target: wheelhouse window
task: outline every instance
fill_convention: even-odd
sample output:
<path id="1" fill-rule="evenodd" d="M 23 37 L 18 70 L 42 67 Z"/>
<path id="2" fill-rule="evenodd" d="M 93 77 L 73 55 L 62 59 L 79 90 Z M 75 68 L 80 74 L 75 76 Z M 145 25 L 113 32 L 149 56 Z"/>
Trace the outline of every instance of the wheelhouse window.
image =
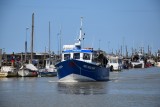
<path id="1" fill-rule="evenodd" d="M 49 65 L 49 60 L 46 60 L 46 64 Z"/>
<path id="2" fill-rule="evenodd" d="M 70 59 L 70 54 L 64 54 L 64 60 L 66 60 Z"/>
<path id="3" fill-rule="evenodd" d="M 74 53 L 73 56 L 74 59 L 80 59 L 80 53 Z"/>
<path id="4" fill-rule="evenodd" d="M 122 64 L 122 60 L 120 59 L 118 59 L 118 63 L 121 64 Z"/>
<path id="5" fill-rule="evenodd" d="M 86 60 L 90 60 L 90 54 L 86 53 L 83 54 L 83 59 Z"/>
<path id="6" fill-rule="evenodd" d="M 98 55 L 95 51 L 92 55 L 92 62 L 98 62 Z"/>
<path id="7" fill-rule="evenodd" d="M 110 59 L 110 63 L 117 63 L 117 59 Z"/>

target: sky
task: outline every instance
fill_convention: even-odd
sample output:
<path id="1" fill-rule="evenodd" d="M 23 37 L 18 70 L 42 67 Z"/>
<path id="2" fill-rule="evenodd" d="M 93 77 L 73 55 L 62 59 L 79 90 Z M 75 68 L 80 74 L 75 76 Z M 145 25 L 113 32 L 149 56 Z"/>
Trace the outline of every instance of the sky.
<path id="1" fill-rule="evenodd" d="M 50 39 L 51 43 L 50 46 L 50 50 L 57 53 L 59 49 L 59 34 L 61 30 L 61 35 L 62 45 L 74 44 L 79 35 L 80 21 L 80 17 L 83 17 L 83 32 L 85 32 L 85 39 L 83 43 L 85 47 L 92 47 L 96 49 L 100 48 L 108 53 L 112 51 L 115 52 L 121 48 L 122 45 L 124 53 L 126 45 L 130 54 L 132 48 L 139 49 L 139 47 L 144 47 L 144 51 L 147 52 L 149 46 L 153 53 L 157 52 L 160 47 L 160 0 L 0 0 L 0 48 L 7 53 L 15 52 L 16 53 L 25 52 L 25 40 L 27 40 L 28 46 L 28 52 L 30 52 L 32 21 L 32 13 L 34 13 L 34 52 L 40 53 L 41 52 L 45 52 L 45 48 L 48 52 L 49 42 L 49 21 L 50 23 Z M 26 28 L 30 28 L 27 31 Z"/>

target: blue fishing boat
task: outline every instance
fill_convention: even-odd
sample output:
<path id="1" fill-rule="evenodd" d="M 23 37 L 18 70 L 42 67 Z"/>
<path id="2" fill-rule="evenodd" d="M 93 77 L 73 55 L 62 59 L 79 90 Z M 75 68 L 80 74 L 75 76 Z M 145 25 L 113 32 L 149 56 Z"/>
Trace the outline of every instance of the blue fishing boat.
<path id="1" fill-rule="evenodd" d="M 108 61 L 104 54 L 102 53 L 104 52 L 92 50 L 94 49 L 92 48 L 86 48 L 82 49 L 81 46 L 81 42 L 84 38 L 81 37 L 85 34 L 82 33 L 82 19 L 81 17 L 81 22 L 80 35 L 78 41 L 78 42 L 73 45 L 65 45 L 63 46 L 62 57 L 61 62 L 55 65 L 57 69 L 57 71 L 58 77 L 60 82 L 71 82 L 88 81 L 105 81 L 109 80 L 109 74 L 110 70 L 109 66 L 107 66 Z"/>

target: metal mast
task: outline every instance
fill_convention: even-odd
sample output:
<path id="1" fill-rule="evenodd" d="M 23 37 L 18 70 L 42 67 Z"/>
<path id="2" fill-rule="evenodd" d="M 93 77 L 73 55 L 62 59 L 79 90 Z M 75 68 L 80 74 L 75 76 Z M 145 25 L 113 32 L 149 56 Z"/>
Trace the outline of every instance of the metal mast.
<path id="1" fill-rule="evenodd" d="M 61 36 L 62 30 L 62 26 L 60 26 L 60 35 L 59 33 L 60 37 L 60 56 L 61 54 Z"/>
<path id="2" fill-rule="evenodd" d="M 33 57 L 33 42 L 34 30 L 34 12 L 32 15 L 32 31 L 31 44 L 31 62 L 29 63 L 32 63 Z"/>
<path id="3" fill-rule="evenodd" d="M 26 28 L 26 35 L 25 48 L 25 63 L 27 59 L 27 30 L 30 28 Z"/>
<path id="4" fill-rule="evenodd" d="M 51 53 L 50 52 L 50 20 L 49 23 L 49 58 Z"/>
<path id="5" fill-rule="evenodd" d="M 81 22 L 80 33 L 78 41 L 80 42 L 77 42 L 81 45 L 82 38 L 83 34 L 82 30 L 82 26 L 83 22 L 82 24 L 83 18 L 82 16 L 81 18 Z"/>

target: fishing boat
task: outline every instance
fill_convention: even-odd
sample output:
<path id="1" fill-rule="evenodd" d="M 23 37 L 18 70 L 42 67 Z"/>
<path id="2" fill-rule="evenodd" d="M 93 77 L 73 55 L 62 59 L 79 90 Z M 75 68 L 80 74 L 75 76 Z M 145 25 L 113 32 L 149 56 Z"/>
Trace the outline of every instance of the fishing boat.
<path id="1" fill-rule="evenodd" d="M 32 64 L 23 64 L 22 66 L 18 71 L 18 76 L 23 77 L 37 77 L 38 75 L 38 69 Z"/>
<path id="2" fill-rule="evenodd" d="M 160 67 L 160 61 L 158 61 L 156 65 L 158 67 Z"/>
<path id="3" fill-rule="evenodd" d="M 134 55 L 132 59 L 132 62 L 131 63 L 133 68 L 144 68 L 144 57 L 141 53 L 137 53 L 139 54 Z"/>
<path id="4" fill-rule="evenodd" d="M 49 58 L 47 59 L 46 60 L 46 64 L 44 69 L 39 70 L 39 76 L 42 77 L 52 77 L 57 75 L 57 71 L 55 65 L 55 60 L 53 58 Z"/>
<path id="5" fill-rule="evenodd" d="M 11 65 L 2 65 L 2 50 L 0 50 L 0 69 L 1 67 L 0 72 L 0 77 L 16 77 L 17 75 L 17 70 L 15 66 L 15 58 L 14 53 L 12 54 L 11 59 Z"/>
<path id="6" fill-rule="evenodd" d="M 16 77 L 17 75 L 17 71 L 15 67 L 11 66 L 2 66 L 0 72 L 0 77 Z"/>
<path id="7" fill-rule="evenodd" d="M 110 67 L 110 70 L 113 71 L 121 71 L 123 68 L 122 62 L 122 58 L 118 56 L 110 56 L 109 58 L 109 62 L 108 63 Z"/>
<path id="8" fill-rule="evenodd" d="M 156 66 L 159 67 L 160 67 L 160 50 L 158 50 L 157 57 Z"/>
<path id="9" fill-rule="evenodd" d="M 105 81 L 109 80 L 109 75 L 110 69 L 108 66 L 106 67 L 108 61 L 104 54 L 97 51 L 93 50 L 93 48 L 86 48 L 82 49 L 81 46 L 81 41 L 85 39 L 81 37 L 85 34 L 82 33 L 82 16 L 81 18 L 81 22 L 80 33 L 78 41 L 73 45 L 65 45 L 63 46 L 62 57 L 61 62 L 60 62 L 55 65 L 57 69 L 58 79 L 59 77 L 59 82 L 72 82 L 89 81 Z"/>

